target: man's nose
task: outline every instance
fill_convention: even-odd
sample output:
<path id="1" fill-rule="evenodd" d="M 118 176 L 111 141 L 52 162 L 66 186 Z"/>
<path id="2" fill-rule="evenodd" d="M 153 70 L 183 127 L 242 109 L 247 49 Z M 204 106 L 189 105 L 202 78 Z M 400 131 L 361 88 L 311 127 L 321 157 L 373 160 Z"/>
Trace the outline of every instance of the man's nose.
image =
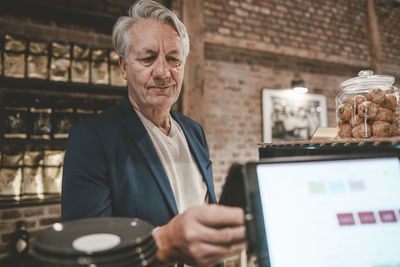
<path id="1" fill-rule="evenodd" d="M 167 60 L 163 58 L 158 58 L 154 64 L 153 75 L 154 78 L 167 78 L 171 76 L 170 70 L 170 66 L 168 64 Z"/>

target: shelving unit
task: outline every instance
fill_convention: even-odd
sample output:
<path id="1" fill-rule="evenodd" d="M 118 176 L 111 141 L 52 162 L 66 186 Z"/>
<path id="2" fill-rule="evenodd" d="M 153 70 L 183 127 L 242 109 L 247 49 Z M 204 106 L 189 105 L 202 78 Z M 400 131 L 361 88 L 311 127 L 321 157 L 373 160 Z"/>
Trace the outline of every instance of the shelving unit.
<path id="1" fill-rule="evenodd" d="M 14 94 L 23 97 L 31 95 L 61 97 L 100 99 L 115 99 L 116 101 L 126 95 L 127 91 L 127 87 L 120 87 L 105 85 L 82 84 L 78 83 L 58 82 L 36 79 L 21 79 L 4 77 L 0 77 L 0 104 L 0 117 L 2 117 L 2 110 L 1 106 L 5 105 L 6 99 L 3 99 L 6 94 Z M 57 150 L 64 149 L 66 144 L 66 140 L 37 140 L 15 139 L 0 139 L 0 151 L 24 150 L 35 150 L 40 149 Z"/>
<path id="2" fill-rule="evenodd" d="M 40 96 L 56 98 L 77 98 L 77 101 L 88 99 L 99 101 L 115 100 L 116 101 L 127 94 L 127 88 L 114 86 L 65 82 L 59 82 L 37 79 L 23 79 L 4 77 L 0 77 L 0 119 L 3 119 L 3 108 L 7 103 L 6 97 L 12 95 L 17 97 L 21 97 L 21 102 L 25 98 Z M 42 140 L 22 139 L 3 139 L 0 135 L 0 152 L 12 153 L 16 152 L 54 150 L 65 150 L 67 139 L 61 139 Z M 46 194 L 41 197 L 30 197 L 22 196 L 19 198 L 0 197 L 0 209 L 5 209 L 18 207 L 35 206 L 57 204 L 61 203 L 61 194 Z"/>

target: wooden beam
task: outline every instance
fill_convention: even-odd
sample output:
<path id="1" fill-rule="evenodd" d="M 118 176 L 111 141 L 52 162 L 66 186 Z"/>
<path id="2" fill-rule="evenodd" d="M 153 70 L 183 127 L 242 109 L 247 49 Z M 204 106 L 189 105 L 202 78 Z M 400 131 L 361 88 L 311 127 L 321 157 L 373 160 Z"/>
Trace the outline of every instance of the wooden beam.
<path id="1" fill-rule="evenodd" d="M 182 17 L 190 38 L 190 53 L 186 60 L 185 71 L 183 86 L 181 108 L 182 106 L 182 113 L 198 121 L 199 123 L 204 125 L 204 119 L 202 110 L 202 106 L 204 91 L 203 85 L 204 83 L 203 71 L 204 65 L 204 46 L 203 35 L 204 31 L 203 12 L 203 0 L 183 0 L 182 7 Z"/>
<path id="2" fill-rule="evenodd" d="M 381 74 L 382 72 L 381 63 L 382 51 L 380 39 L 379 27 L 377 18 L 374 5 L 374 0 L 368 0 L 368 16 L 369 34 L 370 46 L 371 62 L 372 70 L 373 68 L 375 74 Z"/>

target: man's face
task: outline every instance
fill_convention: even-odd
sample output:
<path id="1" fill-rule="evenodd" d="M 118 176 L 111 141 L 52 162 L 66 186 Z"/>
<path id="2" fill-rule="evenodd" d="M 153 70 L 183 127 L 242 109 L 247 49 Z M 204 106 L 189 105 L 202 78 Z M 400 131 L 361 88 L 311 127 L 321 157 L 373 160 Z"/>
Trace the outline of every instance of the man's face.
<path id="1" fill-rule="evenodd" d="M 130 33 L 131 40 L 132 40 L 130 52 L 127 60 L 120 58 L 120 65 L 122 69 L 124 78 L 128 81 L 128 92 L 133 105 L 140 110 L 149 109 L 161 111 L 167 111 L 178 98 L 182 85 L 184 70 L 183 42 L 173 27 L 167 24 L 151 19 L 146 19 L 133 24 Z"/>

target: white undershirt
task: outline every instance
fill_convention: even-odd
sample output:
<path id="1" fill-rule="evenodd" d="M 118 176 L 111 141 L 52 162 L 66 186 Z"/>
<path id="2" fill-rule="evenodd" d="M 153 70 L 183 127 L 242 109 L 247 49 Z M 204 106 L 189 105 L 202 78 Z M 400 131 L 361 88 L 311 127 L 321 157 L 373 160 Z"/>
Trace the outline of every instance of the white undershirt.
<path id="1" fill-rule="evenodd" d="M 191 153 L 184 134 L 179 124 L 170 116 L 171 127 L 167 136 L 150 120 L 144 115 L 135 109 L 135 110 L 146 129 L 151 139 L 168 177 L 171 185 L 179 213 L 183 213 L 187 209 L 191 207 L 206 204 L 207 198 L 207 187 L 199 169 Z"/>

